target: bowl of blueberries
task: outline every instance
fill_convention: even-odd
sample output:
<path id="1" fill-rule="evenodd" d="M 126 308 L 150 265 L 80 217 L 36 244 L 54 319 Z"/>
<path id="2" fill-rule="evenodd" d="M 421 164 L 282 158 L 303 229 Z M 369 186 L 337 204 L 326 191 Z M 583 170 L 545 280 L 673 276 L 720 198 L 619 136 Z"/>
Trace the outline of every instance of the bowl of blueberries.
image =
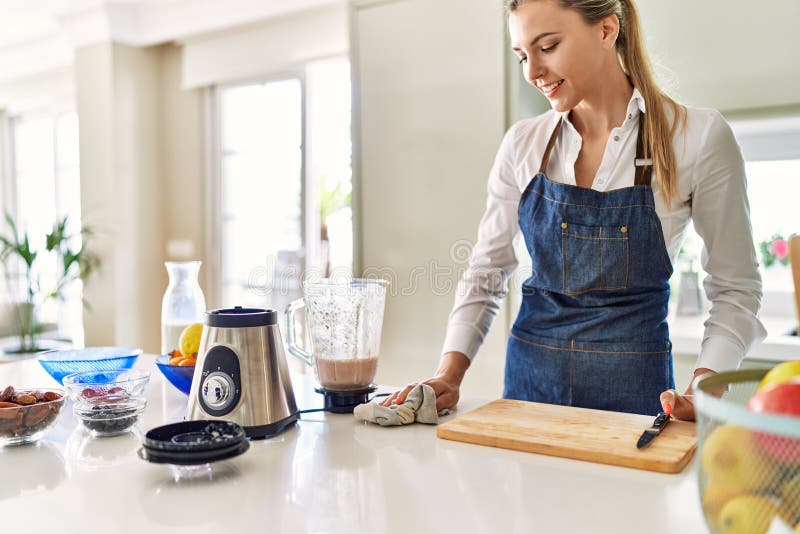
<path id="1" fill-rule="evenodd" d="M 100 371 L 89 371 L 71 374 L 63 378 L 63 382 L 69 396 L 74 402 L 73 413 L 81 423 L 93 436 L 102 437 L 116 436 L 132 430 L 137 422 L 147 403 L 144 394 L 150 375 L 148 371 L 137 369 L 113 369 Z"/>
<path id="2" fill-rule="evenodd" d="M 105 396 L 82 399 L 74 404 L 73 413 L 91 434 L 98 437 L 108 437 L 120 435 L 133 429 L 146 405 L 146 399 L 139 397 L 133 397 L 125 395 L 105 395 Z"/>

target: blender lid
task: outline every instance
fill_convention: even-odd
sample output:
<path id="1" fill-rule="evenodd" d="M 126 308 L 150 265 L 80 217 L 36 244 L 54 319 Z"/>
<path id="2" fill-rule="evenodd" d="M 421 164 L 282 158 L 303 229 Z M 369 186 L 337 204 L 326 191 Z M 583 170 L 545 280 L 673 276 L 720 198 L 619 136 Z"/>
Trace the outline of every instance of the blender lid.
<path id="1" fill-rule="evenodd" d="M 165 425 L 149 430 L 143 440 L 143 446 L 139 451 L 140 458 L 153 463 L 162 463 L 178 465 L 198 465 L 232 458 L 241 454 L 248 450 L 249 446 L 243 427 L 235 423 L 226 421 L 216 421 L 194 420 Z"/>
<path id="2" fill-rule="evenodd" d="M 268 326 L 277 324 L 277 312 L 271 309 L 249 308 L 244 308 L 240 306 L 235 307 L 206 311 L 205 324 L 212 327 L 235 328 Z"/>

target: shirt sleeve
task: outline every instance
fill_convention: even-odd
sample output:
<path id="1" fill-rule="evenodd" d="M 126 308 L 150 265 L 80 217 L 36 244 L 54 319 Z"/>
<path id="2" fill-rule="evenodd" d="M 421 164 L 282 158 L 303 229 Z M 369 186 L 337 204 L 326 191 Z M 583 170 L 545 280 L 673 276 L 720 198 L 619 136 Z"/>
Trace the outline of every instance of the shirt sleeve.
<path id="1" fill-rule="evenodd" d="M 471 361 L 475 356 L 489 330 L 503 298 L 507 293 L 508 279 L 518 264 L 513 247 L 513 241 L 518 231 L 517 211 L 521 193 L 515 179 L 515 136 L 516 129 L 512 126 L 504 137 L 489 175 L 487 206 L 479 224 L 477 240 L 472 250 L 467 269 L 458 284 L 454 305 L 448 320 L 446 336 L 442 352 L 456 351 L 465 354 Z"/>
<path id="2" fill-rule="evenodd" d="M 694 225 L 704 244 L 701 256 L 702 268 L 708 273 L 704 281 L 704 288 L 711 306 L 696 367 L 708 368 L 718 372 L 736 369 L 751 347 L 765 338 L 767 332 L 757 316 L 761 303 L 762 287 L 752 235 L 744 162 L 741 151 L 730 127 L 716 110 L 711 116 L 706 127 L 703 144 L 693 175 L 692 202 L 692 217 Z"/>

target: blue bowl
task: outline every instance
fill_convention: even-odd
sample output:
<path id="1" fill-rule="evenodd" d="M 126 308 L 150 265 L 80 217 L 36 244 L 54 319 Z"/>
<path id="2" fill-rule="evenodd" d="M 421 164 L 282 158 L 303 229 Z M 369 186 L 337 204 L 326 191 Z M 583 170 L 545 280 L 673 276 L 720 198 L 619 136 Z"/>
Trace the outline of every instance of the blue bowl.
<path id="1" fill-rule="evenodd" d="M 90 347 L 92 348 L 61 350 L 53 350 L 42 353 L 37 359 L 48 374 L 61 384 L 64 377 L 70 374 L 88 371 L 98 371 L 118 369 L 130 369 L 134 365 L 142 350 L 137 348 L 117 347 Z"/>
<path id="2" fill-rule="evenodd" d="M 168 364 L 169 359 L 169 355 L 161 355 L 156 360 L 156 365 L 169 382 L 186 395 L 190 393 L 195 366 L 177 366 Z"/>

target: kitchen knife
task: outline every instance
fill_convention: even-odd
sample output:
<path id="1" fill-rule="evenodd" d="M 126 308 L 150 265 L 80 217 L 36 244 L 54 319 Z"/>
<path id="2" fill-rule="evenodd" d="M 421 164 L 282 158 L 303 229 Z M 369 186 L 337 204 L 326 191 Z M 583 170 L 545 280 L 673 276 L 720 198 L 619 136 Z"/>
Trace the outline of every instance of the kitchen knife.
<path id="1" fill-rule="evenodd" d="M 637 443 L 637 448 L 641 449 L 646 446 L 666 427 L 670 420 L 670 416 L 669 413 L 663 412 L 659 412 L 654 421 L 652 426 L 643 432 Z"/>

